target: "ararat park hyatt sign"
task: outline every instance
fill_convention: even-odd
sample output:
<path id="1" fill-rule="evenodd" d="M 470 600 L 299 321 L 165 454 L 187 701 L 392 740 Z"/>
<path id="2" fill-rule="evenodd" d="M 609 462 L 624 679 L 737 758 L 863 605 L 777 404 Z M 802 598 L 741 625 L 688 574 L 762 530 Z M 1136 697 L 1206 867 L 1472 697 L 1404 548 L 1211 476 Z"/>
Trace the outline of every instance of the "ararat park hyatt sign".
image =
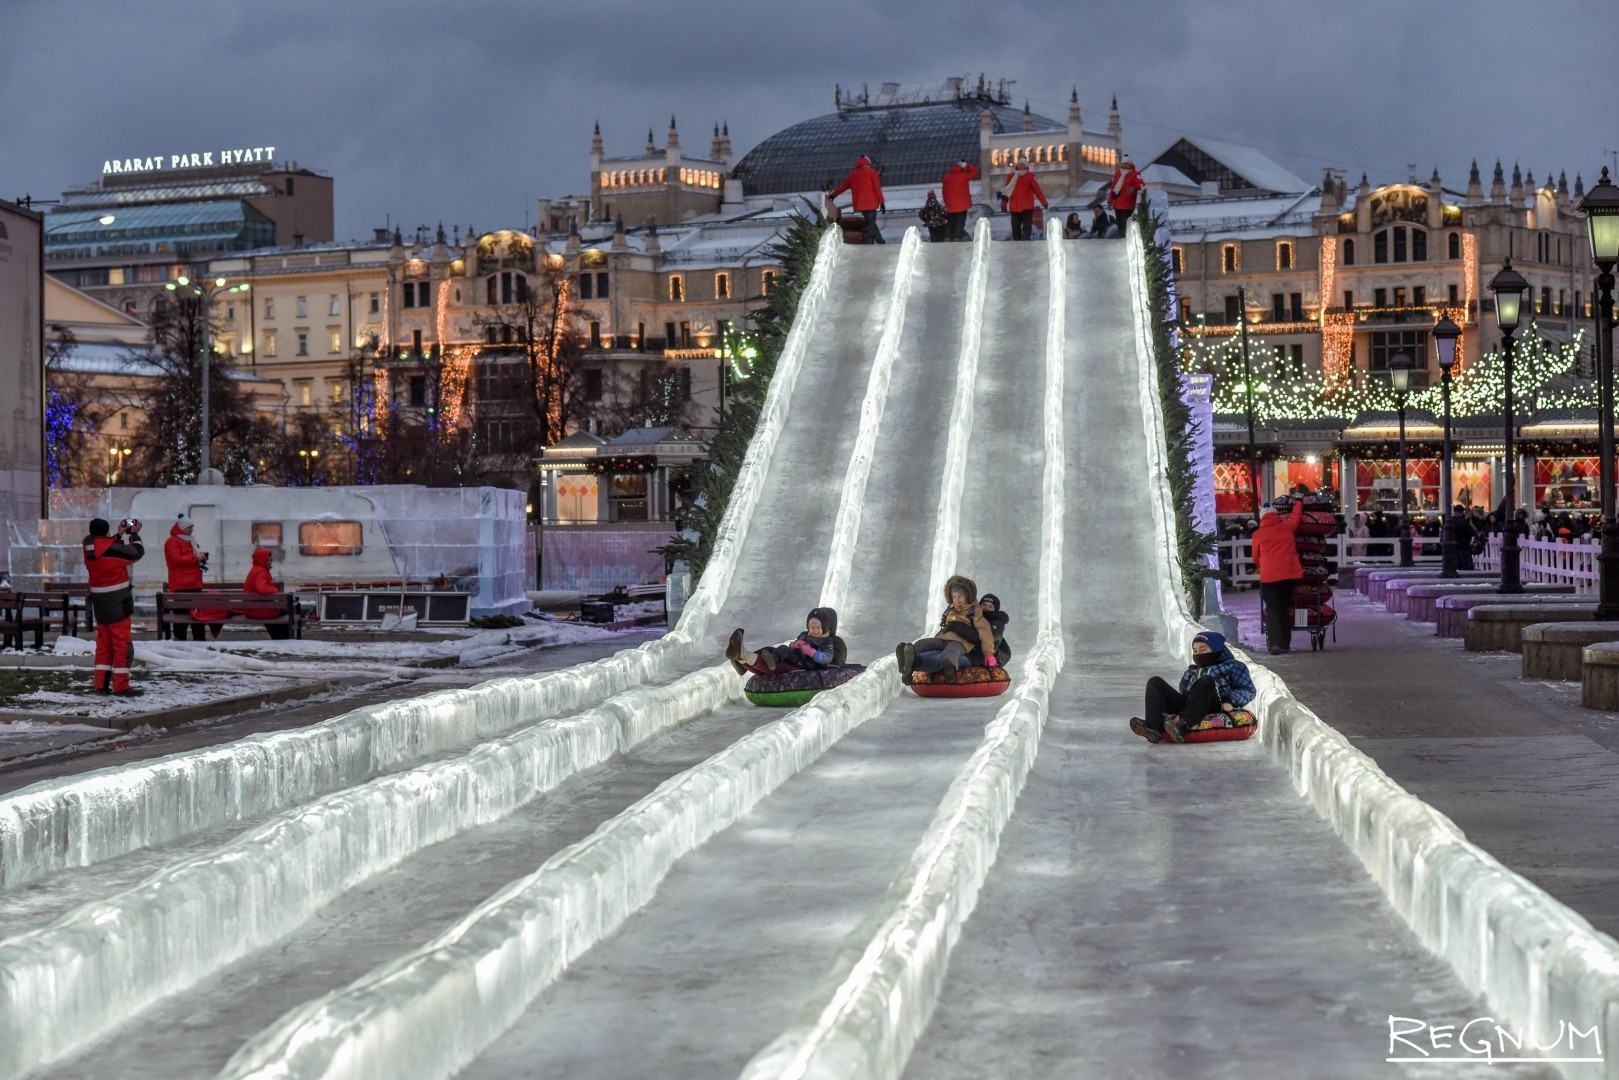
<path id="1" fill-rule="evenodd" d="M 274 161 L 275 146 L 265 146 L 195 153 L 186 153 L 104 160 L 103 175 L 134 173 L 171 169 L 198 168 Z"/>

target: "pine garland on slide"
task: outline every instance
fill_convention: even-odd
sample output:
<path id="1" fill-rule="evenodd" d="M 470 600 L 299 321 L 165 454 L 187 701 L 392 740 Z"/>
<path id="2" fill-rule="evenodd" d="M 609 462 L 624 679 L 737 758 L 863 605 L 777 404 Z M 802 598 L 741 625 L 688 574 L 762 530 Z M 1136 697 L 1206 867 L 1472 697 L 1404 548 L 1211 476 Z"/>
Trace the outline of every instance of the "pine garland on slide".
<path id="1" fill-rule="evenodd" d="M 706 466 L 698 471 L 692 500 L 682 515 L 684 530 L 697 536 L 680 536 L 656 550 L 670 559 L 684 560 L 695 580 L 701 576 L 711 553 L 741 466 L 754 436 L 774 372 L 813 269 L 826 222 L 817 210 L 812 216 L 796 215 L 787 231 L 766 254 L 781 268 L 762 306 L 747 314 L 752 330 L 725 343 L 728 356 L 721 362 L 733 365 L 733 376 L 720 423 L 707 448 Z"/>
<path id="2" fill-rule="evenodd" d="M 1175 514 L 1177 556 L 1188 607 L 1194 618 L 1202 616 L 1203 581 L 1209 574 L 1209 558 L 1216 549 L 1217 535 L 1197 530 L 1195 500 L 1197 478 L 1194 464 L 1191 413 L 1183 398 L 1181 364 L 1173 346 L 1171 332 L 1174 317 L 1171 308 L 1171 263 L 1168 248 L 1156 239 L 1164 220 L 1156 214 L 1134 218 L 1146 251 L 1145 268 L 1155 370 L 1164 420 L 1167 470 Z"/>

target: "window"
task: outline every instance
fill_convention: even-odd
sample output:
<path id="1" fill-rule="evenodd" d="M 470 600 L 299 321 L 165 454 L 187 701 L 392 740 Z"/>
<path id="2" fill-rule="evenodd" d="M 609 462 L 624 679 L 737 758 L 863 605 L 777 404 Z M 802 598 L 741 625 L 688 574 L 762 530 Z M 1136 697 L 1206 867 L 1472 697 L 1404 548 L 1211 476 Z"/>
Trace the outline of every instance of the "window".
<path id="1" fill-rule="evenodd" d="M 329 352 L 333 354 L 341 353 L 342 349 L 342 336 L 340 330 L 330 330 L 330 343 Z"/>
<path id="2" fill-rule="evenodd" d="M 275 330 L 267 330 L 265 333 L 265 355 L 272 358 L 277 356 L 277 335 Z"/>
<path id="3" fill-rule="evenodd" d="M 486 300 L 487 304 L 492 305 L 496 304 L 498 295 L 497 288 L 497 276 L 491 275 L 486 281 Z"/>
<path id="4" fill-rule="evenodd" d="M 264 314 L 266 319 L 273 319 L 275 316 L 274 297 L 267 297 L 264 302 Z"/>
<path id="5" fill-rule="evenodd" d="M 1272 318 L 1273 322 L 1280 323 L 1286 321 L 1286 297 L 1282 293 L 1273 294 L 1273 305 Z"/>
<path id="6" fill-rule="evenodd" d="M 644 350 L 646 347 L 646 324 L 643 322 L 638 322 L 634 347 L 639 350 Z"/>
<path id="7" fill-rule="evenodd" d="M 402 298 L 402 307 L 406 309 L 410 309 L 415 307 L 415 288 L 414 283 L 406 282 L 403 287 Z"/>
<path id="8" fill-rule="evenodd" d="M 1448 233 L 1448 258 L 1453 260 L 1461 258 L 1461 242 L 1460 235 L 1455 232 Z"/>
<path id="9" fill-rule="evenodd" d="M 665 327 L 665 348 L 675 348 L 677 339 L 677 330 L 675 322 L 666 322 Z"/>
<path id="10" fill-rule="evenodd" d="M 1448 295 L 1447 299 L 1449 304 L 1456 305 L 1459 303 L 1459 290 L 1456 284 L 1447 285 Z"/>
<path id="11" fill-rule="evenodd" d="M 1548 287 L 1542 287 L 1540 294 L 1540 300 L 1536 307 L 1536 314 L 1550 314 L 1551 310 L 1551 289 Z"/>
<path id="12" fill-rule="evenodd" d="M 587 369 L 582 372 L 581 393 L 585 401 L 598 402 L 602 400 L 603 394 L 603 373 L 601 369 Z"/>
<path id="13" fill-rule="evenodd" d="M 250 527 L 250 535 L 253 546 L 258 547 L 281 547 L 283 540 L 283 528 L 281 522 L 251 522 Z"/>
<path id="14" fill-rule="evenodd" d="M 358 521 L 318 521 L 299 523 L 298 530 L 300 555 L 308 557 L 335 556 L 354 556 L 362 553 L 362 524 Z"/>
<path id="15" fill-rule="evenodd" d="M 680 342 L 682 348 L 690 348 L 692 343 L 691 330 L 691 323 L 687 321 L 680 322 Z"/>
<path id="16" fill-rule="evenodd" d="M 596 293 L 598 299 L 609 299 L 609 284 L 610 276 L 608 272 L 603 271 L 596 274 Z"/>
<path id="17" fill-rule="evenodd" d="M 1227 324 L 1234 325 L 1238 323 L 1241 311 L 1239 297 L 1235 295 L 1228 295 L 1224 298 L 1225 312 L 1225 320 Z"/>
<path id="18" fill-rule="evenodd" d="M 1179 320 L 1183 323 L 1190 323 L 1192 318 L 1192 313 L 1191 302 L 1189 298 L 1182 297 L 1178 299 L 1179 311 Z"/>
<path id="19" fill-rule="evenodd" d="M 1288 270 L 1293 268 L 1293 247 L 1292 242 L 1279 242 L 1277 249 L 1277 270 Z"/>
<path id="20" fill-rule="evenodd" d="M 1302 293 L 1295 292 L 1290 294 L 1289 300 L 1290 314 L 1291 320 L 1295 322 L 1304 322 L 1304 315 L 1302 299 Z"/>
<path id="21" fill-rule="evenodd" d="M 1412 261 L 1419 262 L 1427 261 L 1427 234 L 1425 230 L 1413 228 L 1412 233 Z"/>
<path id="22" fill-rule="evenodd" d="M 762 275 L 762 295 L 768 296 L 774 288 L 776 283 L 776 272 L 773 270 L 765 270 Z"/>
<path id="23" fill-rule="evenodd" d="M 424 281 L 417 284 L 417 290 L 418 307 L 426 308 L 432 306 L 432 286 L 431 282 Z"/>
<path id="24" fill-rule="evenodd" d="M 1373 304 L 1374 308 L 1382 309 L 1388 307 L 1387 300 L 1388 294 L 1386 288 L 1376 288 L 1374 291 L 1374 299 Z"/>
<path id="25" fill-rule="evenodd" d="M 407 403 L 413 407 L 424 407 L 428 404 L 427 385 L 426 375 L 412 375 L 408 377 L 407 390 Z"/>
<path id="26" fill-rule="evenodd" d="M 297 332 L 297 356 L 308 356 L 308 336 L 307 332 Z"/>
<path id="27" fill-rule="evenodd" d="M 1355 243 L 1353 239 L 1345 239 L 1342 243 L 1342 263 L 1346 266 L 1351 266 L 1355 265 Z"/>
<path id="28" fill-rule="evenodd" d="M 1373 235 L 1374 245 L 1374 264 L 1385 264 L 1389 261 L 1388 252 L 1388 231 L 1384 230 Z"/>
<path id="29" fill-rule="evenodd" d="M 298 396 L 298 403 L 300 407 L 309 407 L 312 403 L 312 385 L 310 380 L 299 380 L 295 383 Z"/>
<path id="30" fill-rule="evenodd" d="M 1343 296 L 1343 306 L 1346 311 L 1351 311 L 1354 307 L 1354 294 L 1352 290 L 1345 290 Z"/>
<path id="31" fill-rule="evenodd" d="M 589 347 L 593 349 L 601 349 L 602 343 L 601 322 L 592 320 L 589 324 Z"/>
<path id="32" fill-rule="evenodd" d="M 342 381 L 335 379 L 331 379 L 327 381 L 329 401 L 333 404 L 341 404 L 343 400 L 343 393 L 344 387 Z"/>
<path id="33" fill-rule="evenodd" d="M 525 449 L 523 426 L 518 419 L 509 417 L 480 417 L 477 422 L 477 436 L 483 450 L 488 453 L 499 454 L 509 454 L 520 453 Z"/>
<path id="34" fill-rule="evenodd" d="M 380 312 L 380 294 L 372 291 L 369 295 L 369 312 L 375 314 Z"/>
<path id="35" fill-rule="evenodd" d="M 671 275 L 669 279 L 669 299 L 673 302 L 680 302 L 684 299 L 682 278 L 678 275 Z"/>
<path id="36" fill-rule="evenodd" d="M 1394 355 L 1404 352 L 1413 362 L 1411 385 L 1415 387 L 1427 386 L 1428 330 L 1404 330 L 1398 331 L 1375 332 L 1371 334 L 1371 350 L 1370 369 L 1374 372 L 1386 372 L 1389 368 L 1389 361 Z"/>
<path id="37" fill-rule="evenodd" d="M 334 316 L 340 314 L 339 302 L 339 298 L 337 294 L 329 294 L 329 306 L 328 314 Z"/>
<path id="38" fill-rule="evenodd" d="M 1303 344 L 1293 344 L 1288 347 L 1288 357 L 1291 375 L 1296 378 L 1302 378 L 1305 373 L 1304 350 Z"/>
<path id="39" fill-rule="evenodd" d="M 1407 305 L 1407 289 L 1404 287 L 1394 287 L 1393 294 L 1394 307 L 1399 308 L 1405 308 Z"/>
<path id="40" fill-rule="evenodd" d="M 228 303 L 226 309 L 226 317 L 227 321 L 234 322 L 236 318 L 236 308 L 234 303 Z"/>
<path id="41" fill-rule="evenodd" d="M 1393 262 L 1402 263 L 1407 261 L 1407 229 L 1403 226 L 1395 226 L 1393 230 Z"/>
<path id="42" fill-rule="evenodd" d="M 127 430 L 129 426 L 129 417 L 127 411 L 121 411 L 119 414 L 120 430 Z"/>
<path id="43" fill-rule="evenodd" d="M 687 402 L 691 400 L 691 392 L 692 372 L 690 366 L 682 366 L 676 370 L 675 375 L 674 397 L 677 402 Z"/>
<path id="44" fill-rule="evenodd" d="M 1222 260 L 1223 272 L 1229 273 L 1236 272 L 1239 268 L 1239 249 L 1237 245 L 1227 245 L 1223 246 Z"/>
<path id="45" fill-rule="evenodd" d="M 579 300 L 594 300 L 593 289 L 594 277 L 589 273 L 578 274 L 577 282 L 578 296 Z"/>
<path id="46" fill-rule="evenodd" d="M 295 178 L 291 176 L 286 176 L 286 193 L 288 197 L 292 197 L 295 192 Z"/>
<path id="47" fill-rule="evenodd" d="M 302 318 L 307 317 L 307 298 L 304 296 L 298 296 L 296 299 L 296 311 L 297 317 Z"/>
<path id="48" fill-rule="evenodd" d="M 1171 251 L 1171 256 L 1172 272 L 1176 274 L 1180 274 L 1184 272 L 1184 251 L 1182 247 L 1178 246 L 1172 246 Z"/>
<path id="49" fill-rule="evenodd" d="M 730 278 L 729 273 L 716 273 L 715 280 L 715 295 L 716 299 L 728 299 L 730 296 Z"/>
<path id="50" fill-rule="evenodd" d="M 1412 291 L 1412 302 L 1414 306 L 1420 307 L 1426 305 L 1426 291 L 1425 286 L 1413 286 Z"/>
<path id="51" fill-rule="evenodd" d="M 1564 289 L 1558 289 L 1558 298 L 1556 312 L 1560 317 L 1568 314 L 1567 303 L 1567 291 Z"/>

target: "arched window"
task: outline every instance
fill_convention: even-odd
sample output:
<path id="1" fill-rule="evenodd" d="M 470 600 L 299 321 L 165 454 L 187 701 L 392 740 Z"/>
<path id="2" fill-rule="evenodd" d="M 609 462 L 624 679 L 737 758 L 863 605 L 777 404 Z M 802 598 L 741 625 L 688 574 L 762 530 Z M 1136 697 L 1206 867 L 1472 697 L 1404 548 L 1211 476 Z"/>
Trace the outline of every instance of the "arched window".
<path id="1" fill-rule="evenodd" d="M 1383 230 L 1374 234 L 1374 264 L 1384 264 L 1389 261 L 1388 252 L 1388 241 L 1389 237 L 1388 230 Z"/>
<path id="2" fill-rule="evenodd" d="M 1346 266 L 1351 266 L 1355 265 L 1355 243 L 1353 239 L 1346 238 L 1342 242 L 1342 264 Z"/>
<path id="3" fill-rule="evenodd" d="M 1240 266 L 1239 245 L 1228 244 L 1223 247 L 1222 260 L 1223 272 L 1230 273 L 1238 272 Z"/>
<path id="4" fill-rule="evenodd" d="M 1455 232 L 1448 233 L 1448 258 L 1452 260 L 1460 259 L 1461 255 L 1461 239 L 1459 233 Z"/>
<path id="5" fill-rule="evenodd" d="M 680 302 L 684 300 L 682 278 L 678 275 L 671 275 L 669 279 L 669 299 L 673 302 Z"/>
<path id="6" fill-rule="evenodd" d="M 1425 230 L 1416 227 L 1412 231 L 1412 261 L 1422 262 L 1427 260 L 1427 234 Z"/>
<path id="7" fill-rule="evenodd" d="M 715 281 L 715 295 L 717 299 L 730 299 L 730 274 L 722 272 L 716 274 Z"/>
<path id="8" fill-rule="evenodd" d="M 1293 244 L 1288 241 L 1280 241 L 1277 246 L 1277 270 L 1289 270 L 1293 268 Z"/>

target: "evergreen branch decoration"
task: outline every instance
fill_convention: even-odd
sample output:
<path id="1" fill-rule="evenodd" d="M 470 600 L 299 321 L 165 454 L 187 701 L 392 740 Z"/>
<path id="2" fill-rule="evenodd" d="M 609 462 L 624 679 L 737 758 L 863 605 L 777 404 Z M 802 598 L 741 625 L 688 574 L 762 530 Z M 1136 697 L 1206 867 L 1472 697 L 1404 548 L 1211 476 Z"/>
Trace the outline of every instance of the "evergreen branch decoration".
<path id="1" fill-rule="evenodd" d="M 1164 422 L 1167 478 L 1174 506 L 1177 558 L 1188 606 L 1195 618 L 1202 615 L 1203 582 L 1209 573 L 1209 560 L 1215 549 L 1217 535 L 1197 530 L 1195 501 L 1197 477 L 1194 462 L 1191 412 L 1182 395 L 1182 362 L 1175 349 L 1172 334 L 1171 263 L 1168 248 L 1156 239 L 1164 220 L 1156 214 L 1150 216 L 1138 215 L 1133 222 L 1140 231 L 1146 255 L 1145 268 L 1153 357 Z"/>
<path id="2" fill-rule="evenodd" d="M 671 560 L 684 560 L 695 580 L 700 577 L 710 557 L 736 481 L 759 421 L 769 386 L 815 262 L 825 224 L 824 216 L 812 209 L 813 216 L 795 215 L 788 229 L 767 254 L 781 268 L 762 306 L 748 313 L 752 329 L 725 342 L 723 363 L 730 365 L 730 391 L 725 395 L 723 416 L 707 448 L 707 459 L 694 476 L 694 496 L 683 515 L 682 528 L 687 533 L 654 550 Z"/>

